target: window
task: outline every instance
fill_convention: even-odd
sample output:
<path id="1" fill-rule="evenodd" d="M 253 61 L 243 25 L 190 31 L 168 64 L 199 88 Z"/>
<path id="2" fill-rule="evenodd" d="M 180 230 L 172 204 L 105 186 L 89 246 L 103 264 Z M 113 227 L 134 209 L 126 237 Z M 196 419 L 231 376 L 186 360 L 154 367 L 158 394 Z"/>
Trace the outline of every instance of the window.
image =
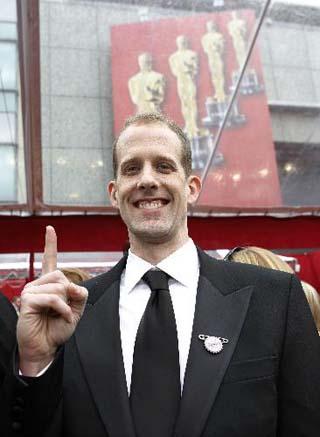
<path id="1" fill-rule="evenodd" d="M 18 63 L 17 32 L 16 0 L 0 0 L 0 203 L 10 204 L 19 202 L 23 203 L 25 190 L 24 175 L 24 159 L 22 135 L 19 134 L 19 130 L 18 122 L 20 114 L 19 104 Z"/>
<path id="2" fill-rule="evenodd" d="M 0 202 L 11 203 L 15 202 L 17 197 L 16 182 L 16 148 L 11 145 L 5 145 L 1 144 L 0 147 Z"/>

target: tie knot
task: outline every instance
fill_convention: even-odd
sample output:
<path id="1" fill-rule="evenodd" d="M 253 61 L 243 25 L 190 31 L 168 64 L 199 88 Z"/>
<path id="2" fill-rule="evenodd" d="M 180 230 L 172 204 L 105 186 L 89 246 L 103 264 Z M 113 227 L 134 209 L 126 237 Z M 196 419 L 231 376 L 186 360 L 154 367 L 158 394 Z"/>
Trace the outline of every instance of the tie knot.
<path id="1" fill-rule="evenodd" d="M 160 270 L 149 270 L 142 278 L 145 283 L 149 286 L 152 291 L 166 290 L 169 291 L 168 283 L 169 275 L 164 272 Z"/>

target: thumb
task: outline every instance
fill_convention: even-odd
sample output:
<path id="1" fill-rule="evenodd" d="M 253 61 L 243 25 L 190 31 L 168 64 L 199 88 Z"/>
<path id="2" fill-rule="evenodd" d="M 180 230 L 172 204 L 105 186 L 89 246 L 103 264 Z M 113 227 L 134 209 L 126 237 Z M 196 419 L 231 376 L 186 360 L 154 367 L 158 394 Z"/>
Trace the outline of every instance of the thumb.
<path id="1" fill-rule="evenodd" d="M 68 297 L 69 305 L 72 311 L 72 313 L 78 320 L 80 319 L 82 315 L 87 301 L 88 295 L 88 290 L 85 288 L 77 285 L 71 282 L 70 281 L 68 288 Z"/>

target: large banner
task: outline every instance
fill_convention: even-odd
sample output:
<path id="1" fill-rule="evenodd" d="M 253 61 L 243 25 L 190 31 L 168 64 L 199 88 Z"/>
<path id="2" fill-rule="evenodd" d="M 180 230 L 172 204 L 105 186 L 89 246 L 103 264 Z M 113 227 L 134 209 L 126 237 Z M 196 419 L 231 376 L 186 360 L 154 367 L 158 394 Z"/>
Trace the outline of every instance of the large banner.
<path id="1" fill-rule="evenodd" d="M 229 102 L 247 53 L 248 40 L 255 23 L 254 13 L 250 10 L 238 12 L 222 12 L 175 19 L 168 19 L 113 26 L 111 36 L 114 134 L 118 135 L 125 119 L 132 114 L 139 112 L 162 111 L 182 126 L 189 137 L 192 145 L 194 170 L 201 175 L 206 163 Z M 223 207 L 280 207 L 281 200 L 270 118 L 264 87 L 262 68 L 257 47 L 252 55 L 238 94 L 219 144 L 214 161 L 204 185 L 199 204 Z"/>

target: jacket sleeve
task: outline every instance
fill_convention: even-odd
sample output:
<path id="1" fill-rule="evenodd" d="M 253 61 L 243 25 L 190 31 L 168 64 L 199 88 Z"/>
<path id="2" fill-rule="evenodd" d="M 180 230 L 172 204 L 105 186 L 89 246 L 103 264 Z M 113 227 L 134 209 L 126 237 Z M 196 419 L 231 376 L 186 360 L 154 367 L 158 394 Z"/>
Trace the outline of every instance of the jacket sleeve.
<path id="1" fill-rule="evenodd" d="M 18 354 L 14 354 L 11 364 L 8 368 L 2 383 L 0 394 L 0 422 L 1 436 L 6 437 L 58 437 L 63 434 L 61 433 L 62 425 L 62 386 L 63 364 L 63 347 L 58 353 L 55 360 L 42 376 L 35 378 L 19 376 L 18 370 L 15 357 Z"/>
<path id="2" fill-rule="evenodd" d="M 283 344 L 279 378 L 279 395 L 278 400 L 279 404 L 278 431 L 277 436 L 282 437 L 318 437 L 320 433 L 320 340 L 306 299 L 300 283 L 296 278 L 292 275 L 291 287 L 288 301 L 286 327 Z"/>
<path id="3" fill-rule="evenodd" d="M 13 306 L 9 300 L 5 296 L 0 293 L 0 386 L 8 368 L 14 348 L 16 336 L 16 332 L 17 314 Z"/>

